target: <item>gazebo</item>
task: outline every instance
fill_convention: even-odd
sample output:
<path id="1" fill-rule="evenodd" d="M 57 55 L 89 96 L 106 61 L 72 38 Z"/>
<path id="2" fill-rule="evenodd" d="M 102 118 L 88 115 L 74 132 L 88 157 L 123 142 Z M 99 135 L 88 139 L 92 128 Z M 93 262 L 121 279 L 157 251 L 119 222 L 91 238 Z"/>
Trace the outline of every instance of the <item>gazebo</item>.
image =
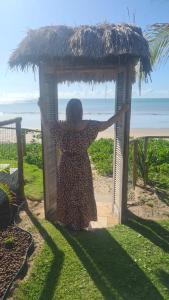
<path id="1" fill-rule="evenodd" d="M 95 26 L 82 25 L 77 27 L 59 26 L 51 26 L 45 27 L 35 30 L 30 30 L 27 35 L 19 45 L 12 55 L 9 62 L 11 68 L 17 67 L 23 70 L 30 67 L 34 68 L 38 67 L 39 73 L 40 99 L 45 99 L 48 104 L 48 109 L 46 113 L 48 120 L 58 120 L 58 84 L 65 82 L 69 83 L 77 81 L 81 82 L 100 83 L 109 81 L 115 81 L 116 85 L 115 100 L 115 108 L 116 113 L 124 102 L 131 105 L 131 98 L 132 84 L 135 80 L 135 66 L 139 64 L 141 72 L 147 77 L 151 71 L 150 56 L 148 44 L 143 36 L 140 28 L 126 24 L 100 24 Z M 122 120 L 115 125 L 114 143 L 113 180 L 112 212 L 120 224 L 126 220 L 128 165 L 129 133 L 130 127 L 130 109 L 124 116 Z M 57 208 L 57 186 L 56 182 L 57 174 L 57 151 L 55 143 L 47 132 L 42 127 L 42 135 L 44 171 L 44 192 L 45 214 L 46 218 L 52 221 L 55 215 Z"/>

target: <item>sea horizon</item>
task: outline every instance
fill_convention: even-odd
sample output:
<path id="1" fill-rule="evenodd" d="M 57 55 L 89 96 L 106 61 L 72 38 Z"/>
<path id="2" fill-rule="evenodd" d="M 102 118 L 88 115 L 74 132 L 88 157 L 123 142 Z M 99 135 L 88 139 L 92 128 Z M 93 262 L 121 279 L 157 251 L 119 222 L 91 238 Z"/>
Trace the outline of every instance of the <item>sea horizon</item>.
<path id="1" fill-rule="evenodd" d="M 169 128 L 169 98 L 132 98 L 131 113 L 131 128 Z M 17 117 L 22 117 L 22 127 L 32 129 L 40 129 L 41 125 L 40 118 L 40 113 L 39 108 L 37 104 L 37 99 L 31 99 L 29 100 L 18 101 L 11 103 L 0 103 L 0 120 L 5 120 Z M 92 119 L 101 121 L 106 120 L 114 114 L 115 98 L 86 98 L 81 100 L 83 105 L 84 119 Z M 59 119 L 64 121 L 65 117 L 65 113 L 66 105 L 69 100 L 70 99 L 60 98 L 58 103 L 59 113 Z"/>

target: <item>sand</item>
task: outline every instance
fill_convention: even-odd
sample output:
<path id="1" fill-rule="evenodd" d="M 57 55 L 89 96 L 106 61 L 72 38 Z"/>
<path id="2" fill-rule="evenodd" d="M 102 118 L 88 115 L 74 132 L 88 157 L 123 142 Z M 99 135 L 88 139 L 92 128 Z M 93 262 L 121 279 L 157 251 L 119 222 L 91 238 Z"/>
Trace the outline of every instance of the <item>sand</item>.
<path id="1" fill-rule="evenodd" d="M 130 132 L 130 137 L 137 138 L 137 137 L 150 136 L 159 136 L 169 137 L 169 128 L 165 128 L 155 129 L 149 128 L 143 129 L 145 128 L 140 128 L 138 129 L 131 129 Z M 7 131 L 1 128 L 0 131 L 0 144 L 6 142 L 16 143 L 16 134 L 15 130 Z M 99 133 L 97 137 L 97 139 L 102 138 L 113 138 L 114 136 L 114 128 L 112 127 L 108 129 Z M 34 132 L 28 132 L 26 135 L 26 142 L 29 143 L 30 143 L 35 136 L 39 135 L 40 131 L 39 132 L 32 133 Z M 40 142 L 39 138 L 38 141 Z"/>
<path id="2" fill-rule="evenodd" d="M 137 137 L 152 136 L 164 136 L 169 138 L 169 128 L 159 129 L 153 129 L 149 128 L 145 129 L 140 128 L 138 129 L 131 129 L 130 132 L 130 137 L 137 138 Z M 97 139 L 102 138 L 113 138 L 114 136 L 114 128 L 110 128 L 106 130 L 99 133 L 97 137 Z M 31 132 L 30 132 L 26 135 L 26 139 L 27 143 L 30 143 L 32 141 L 33 137 L 33 133 Z"/>
<path id="3" fill-rule="evenodd" d="M 152 128 L 140 128 L 136 129 L 131 129 L 130 132 L 130 137 L 137 138 L 137 137 L 152 136 L 168 136 L 169 138 L 169 128 L 152 129 Z M 114 136 L 114 129 L 112 128 L 110 128 L 104 131 L 99 133 L 97 138 L 113 138 Z"/>

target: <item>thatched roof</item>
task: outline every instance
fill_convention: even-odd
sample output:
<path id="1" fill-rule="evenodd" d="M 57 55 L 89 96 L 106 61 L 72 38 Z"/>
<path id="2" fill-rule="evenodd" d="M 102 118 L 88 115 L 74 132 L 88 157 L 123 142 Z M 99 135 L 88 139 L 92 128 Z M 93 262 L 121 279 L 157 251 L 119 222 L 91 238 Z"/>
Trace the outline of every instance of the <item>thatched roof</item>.
<path id="1" fill-rule="evenodd" d="M 43 27 L 37 30 L 30 30 L 27 35 L 19 45 L 10 58 L 9 64 L 11 68 L 18 67 L 22 69 L 22 70 L 30 66 L 34 67 L 39 66 L 42 62 L 52 66 L 55 65 L 59 73 L 61 70 L 62 75 L 60 81 L 70 80 L 71 81 L 75 79 L 72 73 L 72 68 L 80 66 L 89 69 L 93 66 L 94 67 L 117 66 L 133 62 L 139 61 L 142 70 L 147 77 L 151 70 L 149 48 L 147 42 L 143 36 L 140 28 L 125 24 L 113 25 L 115 24 L 99 24 L 101 25 L 91 26 L 84 25 L 76 27 L 60 26 L 53 26 Z M 112 78 L 111 71 L 104 72 L 105 70 L 98 73 L 100 74 L 97 81 L 104 81 Z M 88 73 L 84 76 L 86 81 L 89 75 L 89 82 L 94 74 Z M 71 70 L 71 72 L 64 73 L 63 71 L 68 66 Z M 80 80 L 79 76 L 76 77 Z"/>

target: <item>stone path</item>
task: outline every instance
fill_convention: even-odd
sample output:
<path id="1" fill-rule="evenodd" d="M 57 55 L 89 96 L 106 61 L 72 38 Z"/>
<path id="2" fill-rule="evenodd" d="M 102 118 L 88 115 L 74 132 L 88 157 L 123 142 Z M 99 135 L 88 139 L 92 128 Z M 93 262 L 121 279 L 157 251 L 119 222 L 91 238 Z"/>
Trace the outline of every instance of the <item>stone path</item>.
<path id="1" fill-rule="evenodd" d="M 91 222 L 91 227 L 94 228 L 104 228 L 111 227 L 117 224 L 117 220 L 114 215 L 113 217 L 112 210 L 112 202 L 110 201 L 97 201 L 96 204 L 97 204 L 97 208 L 98 220 L 97 222 Z"/>

